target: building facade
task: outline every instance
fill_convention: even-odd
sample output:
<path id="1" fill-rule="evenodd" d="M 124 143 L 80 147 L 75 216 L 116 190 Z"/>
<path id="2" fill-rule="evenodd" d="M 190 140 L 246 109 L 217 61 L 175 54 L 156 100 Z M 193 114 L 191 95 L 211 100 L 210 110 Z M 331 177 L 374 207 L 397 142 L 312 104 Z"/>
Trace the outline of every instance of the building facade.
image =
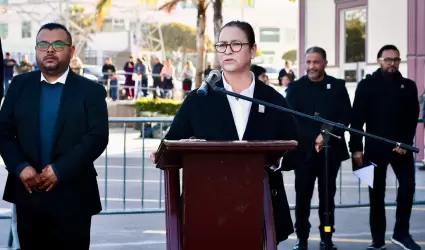
<path id="1" fill-rule="evenodd" d="M 225 0 L 223 8 L 224 23 L 233 20 L 244 20 L 250 22 L 254 27 L 256 33 L 258 45 L 264 55 L 260 58 L 264 63 L 281 64 L 281 57 L 288 50 L 298 49 L 298 35 L 297 31 L 298 21 L 298 5 L 289 1 L 267 0 L 267 5 L 255 0 L 252 6 L 242 6 L 241 0 Z M 47 22 L 66 19 L 66 6 L 85 6 L 85 13 L 93 13 L 97 0 L 0 0 L 0 6 L 3 11 L 0 15 L 0 35 L 5 51 L 16 53 L 33 53 L 35 36 L 40 25 Z M 132 34 L 136 26 L 136 21 L 155 23 L 179 22 L 196 28 L 196 9 L 194 5 L 182 3 L 170 14 L 159 12 L 156 8 L 166 2 L 166 0 L 159 0 L 156 6 L 142 6 L 138 8 L 135 0 L 116 0 L 105 22 L 101 32 L 94 35 L 89 44 L 89 48 L 94 50 L 115 51 L 131 50 Z M 207 14 L 207 33 L 213 40 L 214 36 L 213 27 L 213 11 L 211 6 Z"/>
<path id="2" fill-rule="evenodd" d="M 328 73 L 336 77 L 345 78 L 347 82 L 358 82 L 360 77 L 372 72 L 378 67 L 377 60 L 377 52 L 384 44 L 394 44 L 399 48 L 402 61 L 400 68 L 402 74 L 416 82 L 419 96 L 424 92 L 425 72 L 425 1 L 420 0 L 299 0 L 299 52 L 299 66 L 300 72 L 305 72 L 304 55 L 306 49 L 312 46 L 321 46 L 327 51 L 328 61 Z M 424 159 L 424 125 L 419 123 L 416 135 L 416 145 L 423 150 L 415 156 L 418 161 Z"/>

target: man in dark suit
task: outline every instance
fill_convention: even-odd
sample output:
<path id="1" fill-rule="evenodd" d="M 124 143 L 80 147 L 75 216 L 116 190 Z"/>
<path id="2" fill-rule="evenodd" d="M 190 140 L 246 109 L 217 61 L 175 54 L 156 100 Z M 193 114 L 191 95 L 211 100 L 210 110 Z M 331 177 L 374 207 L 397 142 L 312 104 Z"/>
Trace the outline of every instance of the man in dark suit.
<path id="1" fill-rule="evenodd" d="M 344 131 L 333 129 L 332 133 L 342 137 L 341 141 L 333 137 L 329 139 L 330 150 L 329 148 L 328 194 L 325 189 L 325 158 L 323 150 L 324 138 L 321 132 L 323 124 L 304 118 L 296 117 L 305 140 L 308 144 L 306 150 L 307 156 L 305 165 L 296 169 L 295 174 L 296 206 L 295 213 L 296 221 L 295 225 L 298 241 L 293 250 L 306 250 L 308 246 L 309 231 L 311 226 L 309 222 L 311 199 L 313 194 L 316 178 L 318 178 L 320 231 L 322 240 L 320 245 L 321 249 L 336 249 L 331 240 L 332 232 L 325 236 L 325 226 L 330 226 L 333 233 L 335 207 L 334 198 L 336 191 L 336 180 L 338 171 L 342 161 L 349 159 L 349 153 L 344 138 Z M 306 51 L 306 64 L 307 74 L 289 86 L 286 98 L 291 109 L 311 115 L 318 115 L 323 118 L 348 125 L 351 108 L 351 104 L 344 80 L 334 78 L 326 74 L 325 69 L 327 63 L 325 50 L 319 47 L 312 47 Z M 325 206 L 329 206 L 330 220 L 328 225 L 326 221 Z"/>
<path id="2" fill-rule="evenodd" d="M 381 48 L 377 55 L 377 60 L 380 67 L 373 74 L 369 75 L 358 84 L 353 105 L 352 128 L 360 130 L 366 125 L 366 132 L 377 135 L 396 141 L 412 145 L 415 136 L 419 111 L 418 92 L 415 82 L 402 76 L 398 69 L 401 61 L 399 50 L 393 45 L 386 45 Z M 365 163 L 372 162 L 378 166 L 375 168 L 373 188 L 369 188 L 370 208 L 370 227 L 373 241 L 367 249 L 385 249 L 386 218 L 385 213 L 385 193 L 387 166 L 391 165 L 399 183 L 397 198 L 396 220 L 392 242 L 400 246 L 404 249 L 417 250 L 422 249 L 411 237 L 409 231 L 409 224 L 415 192 L 415 170 L 413 153 L 386 143 L 365 137 L 365 146 L 363 150 L 362 137 L 352 133 L 350 141 L 350 147 L 356 165 L 361 166 Z"/>
<path id="3" fill-rule="evenodd" d="M 102 86 L 76 74 L 69 69 L 69 64 L 75 50 L 70 33 L 62 24 L 49 23 L 41 26 L 36 39 L 36 57 L 40 70 L 17 76 L 13 80 L 0 113 L 0 153 L 9 172 L 3 199 L 16 204 L 18 234 L 22 250 L 35 249 L 89 249 L 90 239 L 91 217 L 101 211 L 101 204 L 93 161 L 101 155 L 108 143 L 109 132 L 105 90 Z"/>

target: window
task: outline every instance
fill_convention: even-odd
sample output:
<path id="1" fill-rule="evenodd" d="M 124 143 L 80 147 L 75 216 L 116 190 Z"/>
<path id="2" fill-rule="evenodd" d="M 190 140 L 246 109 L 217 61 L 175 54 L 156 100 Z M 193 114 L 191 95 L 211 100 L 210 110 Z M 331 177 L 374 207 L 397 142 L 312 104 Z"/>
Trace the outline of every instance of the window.
<path id="1" fill-rule="evenodd" d="M 108 18 L 106 19 L 105 19 L 102 26 L 101 31 L 105 32 L 120 31 L 125 31 L 126 29 L 126 23 L 124 19 L 114 19 Z"/>
<path id="2" fill-rule="evenodd" d="M 365 62 L 366 58 L 366 11 L 365 7 L 360 9 L 356 9 L 350 10 L 345 11 L 344 16 L 345 42 L 345 63 Z"/>
<path id="3" fill-rule="evenodd" d="M 262 51 L 262 55 L 267 56 L 274 56 L 275 55 L 275 51 Z"/>
<path id="4" fill-rule="evenodd" d="M 0 36 L 2 39 L 6 39 L 8 35 L 8 24 L 3 24 L 5 23 L 1 24 L 0 25 Z"/>
<path id="5" fill-rule="evenodd" d="M 285 42 L 292 43 L 290 42 L 295 42 L 296 40 L 296 29 L 288 28 L 286 28 L 285 31 Z"/>
<path id="6" fill-rule="evenodd" d="M 365 73 L 363 68 L 361 71 L 361 79 L 357 79 L 357 70 L 345 70 L 344 73 L 344 78 L 347 83 L 352 83 L 356 82 L 357 83 L 362 79 L 363 79 Z"/>
<path id="7" fill-rule="evenodd" d="M 0 4 L 8 4 L 8 0 L 0 0 Z"/>
<path id="8" fill-rule="evenodd" d="M 23 21 L 22 24 L 21 32 L 22 34 L 22 38 L 31 38 L 31 22 L 29 21 Z"/>
<path id="9" fill-rule="evenodd" d="M 260 42 L 276 42 L 276 43 L 280 42 L 280 29 L 278 28 L 260 28 L 259 37 L 260 35 Z"/>

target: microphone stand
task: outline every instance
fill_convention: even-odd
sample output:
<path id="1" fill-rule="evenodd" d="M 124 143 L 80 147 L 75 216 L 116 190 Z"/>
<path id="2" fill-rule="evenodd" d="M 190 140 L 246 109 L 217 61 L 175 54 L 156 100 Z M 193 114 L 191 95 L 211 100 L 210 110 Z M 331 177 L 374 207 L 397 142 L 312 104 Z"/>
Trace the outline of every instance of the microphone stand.
<path id="1" fill-rule="evenodd" d="M 325 206 L 325 224 L 324 228 L 325 238 L 325 250 L 332 250 L 332 246 L 329 243 L 331 239 L 332 228 L 330 224 L 329 191 L 328 177 L 329 173 L 329 147 L 330 149 L 329 141 L 331 137 L 341 139 L 342 137 L 331 133 L 332 129 L 336 128 L 354 133 L 362 136 L 371 138 L 391 144 L 403 149 L 417 153 L 419 152 L 419 149 L 404 143 L 398 142 L 392 140 L 368 133 L 347 127 L 343 124 L 335 122 L 322 118 L 317 113 L 313 116 L 287 108 L 260 100 L 244 96 L 224 89 L 225 88 L 218 87 L 214 84 L 208 83 L 210 88 L 214 91 L 248 101 L 257 104 L 276 109 L 283 112 L 288 112 L 292 114 L 312 120 L 317 122 L 322 123 L 321 134 L 324 141 L 323 150 L 324 148 L 325 166 L 325 195 L 326 199 Z"/>

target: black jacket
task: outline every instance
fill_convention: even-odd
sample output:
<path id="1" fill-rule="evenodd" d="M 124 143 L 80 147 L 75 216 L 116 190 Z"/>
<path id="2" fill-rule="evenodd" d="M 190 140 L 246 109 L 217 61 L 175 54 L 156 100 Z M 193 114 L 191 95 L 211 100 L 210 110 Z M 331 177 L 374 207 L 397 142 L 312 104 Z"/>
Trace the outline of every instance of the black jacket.
<path id="1" fill-rule="evenodd" d="M 317 113 L 322 118 L 335 122 L 341 123 L 348 126 L 350 122 L 351 104 L 344 80 L 338 79 L 326 74 L 324 80 L 319 83 L 310 81 L 308 77 L 304 76 L 290 84 L 287 90 L 287 95 L 286 97 L 289 107 L 297 111 L 313 116 Z M 305 118 L 297 116 L 296 119 L 300 127 L 301 134 L 306 142 L 306 152 L 312 153 L 314 149 L 316 139 L 320 133 L 322 128 L 322 124 L 318 122 Z M 344 131 L 335 128 L 331 132 L 342 137 L 341 140 L 331 137 L 329 144 L 330 146 L 330 160 L 337 165 L 342 161 L 349 159 L 349 155 L 344 136 Z"/>
<path id="2" fill-rule="evenodd" d="M 42 169 L 39 150 L 39 115 L 41 83 L 41 71 L 31 72 L 14 77 L 0 112 L 0 153 L 5 163 L 8 174 L 3 200 L 27 207 L 41 206 L 43 210 L 53 215 L 59 216 L 67 216 L 71 214 L 86 215 L 92 215 L 100 212 L 101 206 L 96 176 L 97 174 L 93 163 L 102 153 L 107 146 L 109 133 L 106 100 L 106 92 L 103 86 L 76 74 L 70 70 L 63 91 L 54 134 L 54 143 L 51 162 L 59 173 L 60 179 L 57 185 L 50 192 L 35 192 L 31 194 L 27 192 L 15 171 L 16 167 L 24 162 L 28 162 L 36 169 Z"/>
<path id="3" fill-rule="evenodd" d="M 419 106 L 417 88 L 415 82 L 402 77 L 401 73 L 397 72 L 392 81 L 386 79 L 379 69 L 371 75 L 368 75 L 358 84 L 353 105 L 353 113 L 351 125 L 353 129 L 363 130 L 363 126 L 366 125 L 366 132 L 411 145 L 413 145 L 413 140 L 415 135 L 419 113 Z M 390 144 L 373 139 L 365 138 L 365 157 L 372 161 L 388 160 L 395 145 Z M 363 151 L 363 146 L 362 137 L 352 133 L 349 145 L 351 152 Z"/>
<path id="4" fill-rule="evenodd" d="M 196 90 L 193 90 L 185 99 L 172 124 L 168 133 L 165 138 L 169 140 L 173 140 L 186 139 L 192 137 L 199 139 L 218 141 L 232 141 L 239 140 L 236 128 L 229 103 L 226 95 L 210 90 L 206 96 L 197 95 Z M 265 112 L 261 113 L 257 104 L 252 104 L 247 126 L 242 140 L 298 140 L 298 131 L 292 115 L 285 112 L 280 112 L 274 109 L 266 107 Z M 276 192 L 272 198 L 277 239 L 278 242 L 285 240 L 294 231 L 282 176 L 281 172 L 274 172 L 269 175 L 270 183 L 270 188 Z M 285 99 L 276 91 L 257 79 L 255 86 L 254 93 L 254 98 L 258 99 L 282 106 L 287 107 Z M 283 165 L 291 165 L 291 168 L 295 168 L 295 165 L 301 163 L 297 154 L 303 154 L 298 149 L 287 153 L 284 159 Z M 216 86 L 223 87 L 223 82 L 219 81 Z"/>

